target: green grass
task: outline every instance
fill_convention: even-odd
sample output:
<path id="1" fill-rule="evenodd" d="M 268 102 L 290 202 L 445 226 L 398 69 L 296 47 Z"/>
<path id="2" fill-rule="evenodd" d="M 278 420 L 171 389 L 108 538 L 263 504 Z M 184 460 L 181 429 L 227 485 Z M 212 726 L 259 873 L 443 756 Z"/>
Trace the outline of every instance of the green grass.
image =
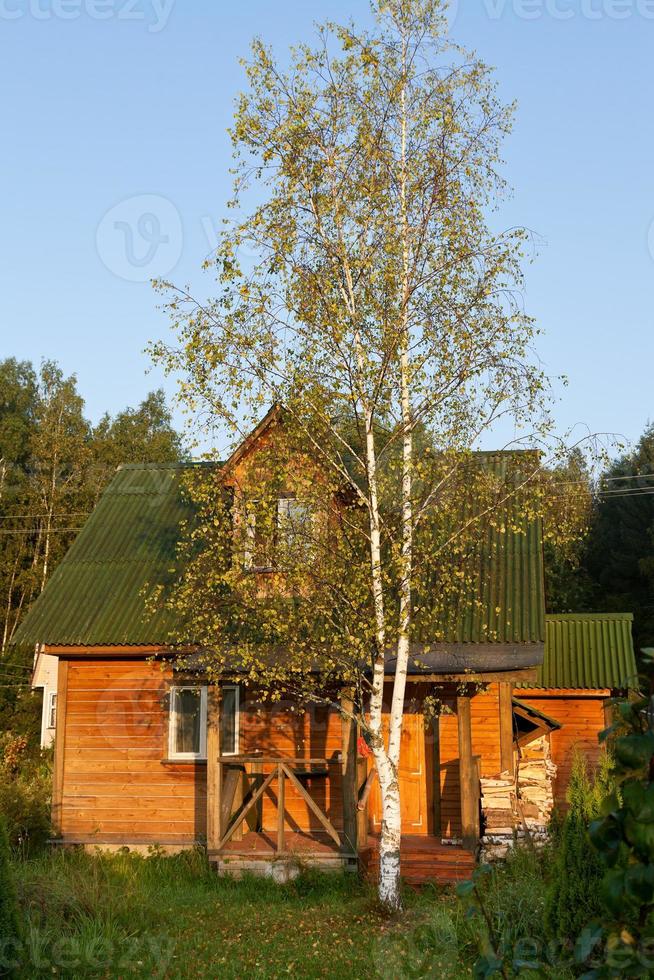
<path id="1" fill-rule="evenodd" d="M 324 874 L 308 871 L 286 886 L 255 877 L 237 881 L 216 876 L 199 850 L 171 858 L 154 854 L 146 859 L 122 852 L 114 856 L 88 855 L 78 851 L 51 851 L 13 863 L 24 928 L 15 959 L 20 960 L 17 977 L 169 977 L 336 978 L 471 977 L 481 922 L 469 918 L 451 890 L 427 888 L 418 895 L 407 890 L 404 911 L 398 918 L 386 918 L 376 903 L 374 890 L 351 874 Z M 523 854 L 491 876 L 488 886 L 488 908 L 504 938 L 514 940 L 523 933 L 542 934 L 543 866 Z"/>
<path id="2" fill-rule="evenodd" d="M 329 977 L 470 976 L 468 965 L 458 966 L 456 918 L 458 906 L 451 892 L 430 890 L 419 896 L 408 893 L 405 913 L 398 919 L 387 919 L 376 905 L 374 892 L 354 875 L 306 872 L 287 886 L 254 877 L 236 881 L 216 876 L 199 852 L 188 852 L 173 858 L 120 854 L 109 857 L 57 851 L 14 863 L 23 917 L 19 977 L 215 977 L 226 978 Z"/>

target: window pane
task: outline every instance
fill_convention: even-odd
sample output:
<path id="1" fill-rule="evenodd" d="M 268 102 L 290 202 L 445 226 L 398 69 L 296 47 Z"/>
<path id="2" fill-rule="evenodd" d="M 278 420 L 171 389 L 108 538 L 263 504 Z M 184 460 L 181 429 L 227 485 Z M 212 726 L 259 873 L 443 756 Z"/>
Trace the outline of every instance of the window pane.
<path id="1" fill-rule="evenodd" d="M 279 541 L 282 548 L 300 550 L 303 555 L 308 552 L 311 538 L 311 511 L 307 504 L 292 497 L 278 499 L 277 508 L 277 518 Z"/>
<path id="2" fill-rule="evenodd" d="M 50 693 L 50 699 L 48 717 L 48 728 L 56 728 L 56 703 L 57 697 L 56 693 Z"/>
<path id="3" fill-rule="evenodd" d="M 222 743 L 221 750 L 222 754 L 235 754 L 238 750 L 237 727 L 237 703 L 238 693 L 236 688 L 232 687 L 224 687 L 222 694 Z"/>
<path id="4" fill-rule="evenodd" d="M 247 501 L 245 517 L 244 564 L 246 568 L 267 568 L 272 567 L 273 561 L 274 513 L 269 502 L 258 500 Z"/>
<path id="5" fill-rule="evenodd" d="M 200 754 L 201 714 L 201 688 L 184 688 L 175 690 L 175 751 L 179 753 L 187 753 Z"/>

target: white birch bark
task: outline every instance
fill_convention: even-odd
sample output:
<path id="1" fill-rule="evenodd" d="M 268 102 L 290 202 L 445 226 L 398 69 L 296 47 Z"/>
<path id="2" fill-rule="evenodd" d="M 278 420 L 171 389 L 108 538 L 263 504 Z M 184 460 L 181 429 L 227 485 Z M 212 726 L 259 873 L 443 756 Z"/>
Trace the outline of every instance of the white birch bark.
<path id="1" fill-rule="evenodd" d="M 402 424 L 401 547 L 399 566 L 399 613 L 395 671 L 390 712 L 388 746 L 386 766 L 389 771 L 383 786 L 381 771 L 379 776 L 382 793 L 382 824 L 380 846 L 380 901 L 391 908 L 400 908 L 401 803 L 399 781 L 399 768 L 410 638 L 413 530 L 412 491 L 413 448 L 408 347 L 409 347 L 407 306 L 409 291 L 409 234 L 406 193 L 406 145 L 407 129 L 406 106 L 406 44 L 403 49 L 403 66 L 404 78 L 400 94 L 401 122 L 400 191 L 403 274 L 400 316 L 400 395 Z"/>

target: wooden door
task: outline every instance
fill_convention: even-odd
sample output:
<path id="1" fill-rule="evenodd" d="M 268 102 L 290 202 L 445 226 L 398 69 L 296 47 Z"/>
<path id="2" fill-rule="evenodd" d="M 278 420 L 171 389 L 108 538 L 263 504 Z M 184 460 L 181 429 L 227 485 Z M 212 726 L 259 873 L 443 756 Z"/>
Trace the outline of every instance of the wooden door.
<path id="1" fill-rule="evenodd" d="M 423 715 L 419 712 L 404 714 L 400 756 L 400 790 L 403 834 L 425 835 L 429 833 L 427 803 L 427 779 L 425 759 L 425 724 Z M 373 832 L 378 833 L 381 827 L 381 799 L 377 780 L 375 780 L 370 796 L 370 819 Z M 384 726 L 387 732 L 387 717 Z"/>

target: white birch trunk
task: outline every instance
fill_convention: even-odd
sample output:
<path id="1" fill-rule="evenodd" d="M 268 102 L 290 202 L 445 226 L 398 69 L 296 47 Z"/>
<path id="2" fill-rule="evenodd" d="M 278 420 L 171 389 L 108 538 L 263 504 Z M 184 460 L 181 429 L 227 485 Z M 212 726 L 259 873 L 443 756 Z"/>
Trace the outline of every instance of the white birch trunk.
<path id="1" fill-rule="evenodd" d="M 413 445 L 408 350 L 409 345 L 408 334 L 407 304 L 409 292 L 409 233 L 406 202 L 406 95 L 404 84 L 401 90 L 401 148 L 400 193 L 402 215 L 403 287 L 401 301 L 400 348 L 400 391 L 402 426 L 402 440 L 401 531 L 402 537 L 399 567 L 399 610 L 396 664 L 391 705 L 387 759 L 383 763 L 385 770 L 384 775 L 379 771 L 382 802 L 382 828 L 380 846 L 380 899 L 387 907 L 400 908 L 401 807 L 399 777 L 399 768 L 410 639 L 413 529 L 412 488 Z M 406 63 L 406 48 L 404 54 L 404 70 Z"/>

